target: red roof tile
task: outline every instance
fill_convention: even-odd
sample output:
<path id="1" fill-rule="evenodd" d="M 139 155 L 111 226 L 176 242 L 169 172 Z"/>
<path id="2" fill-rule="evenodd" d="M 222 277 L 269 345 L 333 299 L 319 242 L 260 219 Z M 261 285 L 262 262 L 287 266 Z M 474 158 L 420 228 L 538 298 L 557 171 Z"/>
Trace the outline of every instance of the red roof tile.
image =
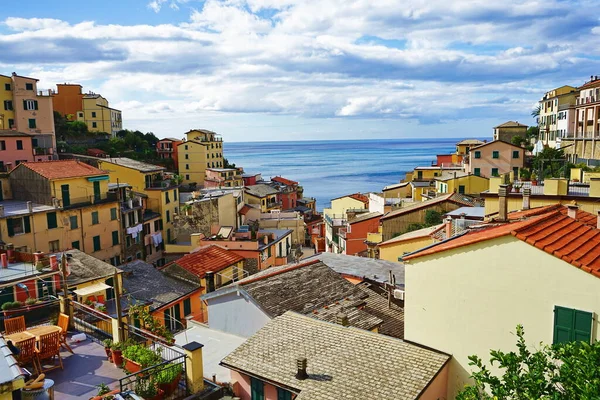
<path id="1" fill-rule="evenodd" d="M 171 263 L 177 265 L 202 279 L 207 271 L 218 272 L 236 263 L 244 260 L 244 257 L 216 245 L 211 245 L 201 248 L 195 252 L 186 255 L 181 258 L 174 261 Z"/>
<path id="2" fill-rule="evenodd" d="M 248 205 L 245 204 L 241 209 L 240 208 L 239 214 L 244 215 L 246 215 L 252 208 Z"/>
<path id="3" fill-rule="evenodd" d="M 298 182 L 294 181 L 278 176 L 279 177 L 275 177 L 271 178 L 271 181 L 277 182 L 289 186 L 298 185 Z"/>
<path id="4" fill-rule="evenodd" d="M 58 179 L 93 176 L 100 175 L 107 175 L 106 172 L 85 163 L 74 160 L 59 160 L 55 161 L 27 162 L 19 164 L 31 170 L 48 179 Z"/>

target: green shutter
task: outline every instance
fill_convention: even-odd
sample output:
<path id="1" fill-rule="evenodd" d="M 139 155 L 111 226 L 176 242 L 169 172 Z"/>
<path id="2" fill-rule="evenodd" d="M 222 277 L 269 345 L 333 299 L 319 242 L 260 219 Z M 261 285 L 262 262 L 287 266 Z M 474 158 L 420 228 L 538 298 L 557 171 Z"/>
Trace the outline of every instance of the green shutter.
<path id="1" fill-rule="evenodd" d="M 554 337 L 553 342 L 554 344 L 565 343 L 575 341 L 584 341 L 589 343 L 591 340 L 593 316 L 592 313 L 558 306 L 556 306 L 554 312 Z"/>
<path id="2" fill-rule="evenodd" d="M 38 101 L 36 100 L 34 100 L 34 109 L 37 110 L 38 110 Z"/>
<path id="3" fill-rule="evenodd" d="M 100 236 L 94 236 L 93 239 L 93 243 L 94 251 L 99 251 L 101 249 L 100 240 Z"/>
<path id="4" fill-rule="evenodd" d="M 190 298 L 186 298 L 183 302 L 184 314 L 184 316 L 191 314 L 191 302 Z"/>
<path id="5" fill-rule="evenodd" d="M 168 308 L 163 311 L 164 325 L 166 327 L 170 327 L 171 316 L 170 315 L 169 310 Z"/>
<path id="6" fill-rule="evenodd" d="M 27 110 L 27 101 L 25 100 L 23 100 L 23 109 L 26 110 Z"/>
<path id="7" fill-rule="evenodd" d="M 179 303 L 174 305 L 174 316 L 175 320 L 181 322 L 181 314 L 180 305 Z M 175 324 L 175 329 L 177 329 L 181 327 L 181 325 L 177 324 Z"/>
<path id="8" fill-rule="evenodd" d="M 291 400 L 291 392 L 289 392 L 281 388 L 277 388 L 277 400 Z"/>
<path id="9" fill-rule="evenodd" d="M 71 246 L 72 248 L 80 250 L 80 243 L 79 241 L 75 241 L 73 242 L 72 242 Z"/>
<path id="10" fill-rule="evenodd" d="M 52 229 L 57 228 L 57 219 L 56 212 L 50 212 L 52 213 L 47 213 L 47 223 L 48 229 Z"/>
<path id="11" fill-rule="evenodd" d="M 95 211 L 91 213 L 92 219 L 92 224 L 98 224 L 99 222 L 98 212 L 96 211 Z"/>
<path id="12" fill-rule="evenodd" d="M 476 176 L 480 176 L 480 168 L 474 168 L 474 175 Z"/>
<path id="13" fill-rule="evenodd" d="M 592 313 L 587 312 L 583 311 L 575 310 L 574 312 L 573 333 L 574 335 L 573 340 L 578 341 L 583 341 L 589 343 L 591 342 L 592 332 L 592 327 L 593 317 Z"/>
<path id="14" fill-rule="evenodd" d="M 11 219 L 7 219 L 6 221 L 7 225 L 8 235 L 9 237 L 13 237 L 14 235 L 13 220 Z"/>
<path id="15" fill-rule="evenodd" d="M 113 246 L 115 246 L 119 244 L 119 235 L 118 231 L 114 231 L 113 230 L 112 235 Z"/>
<path id="16" fill-rule="evenodd" d="M 24 218 L 23 216 L 24 225 L 24 229 L 25 233 L 30 233 L 31 231 L 30 218 L 29 216 L 25 216 Z"/>
<path id="17" fill-rule="evenodd" d="M 251 400 L 264 400 L 264 383 L 260 380 L 253 377 L 251 377 Z"/>
<path id="18" fill-rule="evenodd" d="M 111 211 L 111 220 L 116 220 L 117 218 L 117 209 L 115 208 L 111 208 L 110 213 Z"/>

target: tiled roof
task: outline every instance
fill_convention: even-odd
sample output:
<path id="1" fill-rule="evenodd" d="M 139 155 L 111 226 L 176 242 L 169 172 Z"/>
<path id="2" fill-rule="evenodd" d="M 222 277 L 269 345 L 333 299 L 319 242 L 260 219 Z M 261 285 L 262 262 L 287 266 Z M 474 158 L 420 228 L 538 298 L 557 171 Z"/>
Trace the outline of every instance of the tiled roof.
<path id="1" fill-rule="evenodd" d="M 67 279 L 68 286 L 75 286 L 87 282 L 101 278 L 112 277 L 115 271 L 120 272 L 120 270 L 115 268 L 114 266 L 105 262 L 77 249 L 73 249 L 66 251 L 68 263 L 71 272 Z"/>
<path id="2" fill-rule="evenodd" d="M 525 148 L 518 146 L 514 145 L 514 144 L 503 141 L 499 139 L 498 140 L 494 140 L 472 148 L 469 150 L 472 151 L 483 148 L 483 147 L 491 145 L 497 145 L 495 144 L 507 146 L 521 150 L 525 152 L 526 150 Z"/>
<path id="3" fill-rule="evenodd" d="M 277 182 L 288 186 L 298 185 L 298 182 L 287 179 L 280 176 L 276 176 L 278 177 L 273 177 L 272 176 L 271 181 Z"/>
<path id="4" fill-rule="evenodd" d="M 401 182 L 399 183 L 385 186 L 382 190 L 382 191 L 386 191 L 404 187 L 408 185 L 411 182 Z"/>
<path id="5" fill-rule="evenodd" d="M 477 229 L 439 244 L 411 254 L 403 259 L 407 260 L 497 238 L 502 236 L 511 235 L 577 267 L 600 278 L 600 231 L 591 222 L 589 213 L 583 214 L 578 213 L 577 219 L 570 218 L 562 205 L 562 209 L 555 209 L 544 214 L 534 216 L 524 220 L 494 226 L 487 228 Z"/>
<path id="6" fill-rule="evenodd" d="M 246 186 L 245 189 L 247 193 L 256 197 L 260 198 L 279 193 L 280 192 L 276 189 L 268 185 L 264 184 L 258 184 L 254 185 Z"/>
<path id="7" fill-rule="evenodd" d="M 380 247 L 394 244 L 408 240 L 412 240 L 413 239 L 429 237 L 433 234 L 439 230 L 444 228 L 444 223 L 438 225 L 424 228 L 409 232 L 395 237 L 386 241 L 379 243 Z"/>
<path id="8" fill-rule="evenodd" d="M 484 143 L 486 142 L 481 140 L 475 139 L 465 139 L 455 144 L 458 145 L 479 145 Z"/>
<path id="9" fill-rule="evenodd" d="M 598 79 L 593 79 L 595 80 L 591 80 L 583 84 L 583 85 L 578 88 L 578 90 L 585 89 L 591 87 L 595 87 L 600 85 L 600 80 Z"/>
<path id="10" fill-rule="evenodd" d="M 92 176 L 103 175 L 107 175 L 107 173 L 86 163 L 73 160 L 58 160 L 54 161 L 26 162 L 19 165 L 27 168 L 48 179 L 57 179 Z"/>
<path id="11" fill-rule="evenodd" d="M 493 128 L 515 127 L 527 127 L 527 125 L 522 124 L 515 121 L 508 121 L 495 127 Z"/>
<path id="12" fill-rule="evenodd" d="M 0 137 L 31 137 L 33 136 L 27 133 L 21 132 L 14 130 L 0 129 Z"/>
<path id="13" fill-rule="evenodd" d="M 244 206 L 240 209 L 239 214 L 244 215 L 245 215 L 253 208 L 246 204 L 244 204 Z"/>
<path id="14" fill-rule="evenodd" d="M 112 157 L 108 158 L 102 160 L 102 161 L 122 166 L 143 172 L 152 172 L 165 170 L 167 168 L 160 166 L 151 164 L 139 161 L 124 157 L 120 157 L 116 158 Z"/>
<path id="15" fill-rule="evenodd" d="M 350 221 L 348 221 L 349 224 L 353 224 L 380 217 L 382 216 L 382 213 L 378 212 L 372 212 L 368 213 L 364 213 L 360 214 L 355 218 Z"/>
<path id="16" fill-rule="evenodd" d="M 0 385 L 8 385 L 10 388 L 10 383 L 19 379 L 23 379 L 24 375 L 21 370 L 17 362 L 12 353 L 8 347 L 6 342 L 4 338 L 0 338 Z M 13 397 L 9 395 L 8 397 Z"/>
<path id="17" fill-rule="evenodd" d="M 336 200 L 348 197 L 362 202 L 366 205 L 368 205 L 369 201 L 369 199 L 366 195 L 359 193 L 355 193 L 353 194 L 347 195 L 332 199 L 332 200 Z"/>
<path id="18" fill-rule="evenodd" d="M 215 245 L 210 245 L 201 248 L 197 251 L 186 255 L 174 261 L 165 267 L 164 268 L 167 272 L 171 265 L 176 265 L 195 275 L 199 278 L 203 278 L 207 271 L 218 272 L 245 259 L 241 256 L 231 251 Z"/>
<path id="19" fill-rule="evenodd" d="M 287 312 L 271 321 L 234 351 L 222 360 L 222 365 L 265 380 L 274 382 L 299 394 L 295 400 L 330 400 L 351 399 L 406 400 L 418 398 L 450 358 L 447 354 L 428 349 L 400 340 L 368 331 L 320 321 L 291 312 Z M 297 371 L 296 360 L 301 357 L 307 358 L 308 379 L 299 380 L 294 377 Z"/>
<path id="20" fill-rule="evenodd" d="M 381 219 L 382 221 L 387 219 L 399 217 L 399 216 L 416 211 L 420 209 L 430 207 L 443 202 L 451 202 L 463 206 L 477 206 L 481 203 L 472 197 L 456 193 L 448 193 L 426 201 L 418 202 L 409 206 L 387 213 Z"/>

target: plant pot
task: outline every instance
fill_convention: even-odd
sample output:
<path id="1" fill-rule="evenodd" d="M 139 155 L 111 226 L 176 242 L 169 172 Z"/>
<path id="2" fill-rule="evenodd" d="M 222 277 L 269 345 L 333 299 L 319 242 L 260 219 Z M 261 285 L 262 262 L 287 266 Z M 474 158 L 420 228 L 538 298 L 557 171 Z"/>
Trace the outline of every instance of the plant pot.
<path id="1" fill-rule="evenodd" d="M 116 367 L 121 367 L 123 363 L 123 359 L 122 352 L 121 350 L 112 350 L 112 360 Z"/>
<path id="2" fill-rule="evenodd" d="M 119 389 L 115 389 L 115 390 L 100 396 L 96 396 L 90 399 L 93 400 L 100 400 L 108 398 L 111 396 L 113 396 L 120 393 L 120 391 Z"/>
<path id="3" fill-rule="evenodd" d="M 537 180 L 533 180 L 532 178 L 531 182 L 533 186 L 537 186 L 538 182 Z"/>
<path id="4" fill-rule="evenodd" d="M 170 396 L 177 388 L 178 387 L 181 376 L 181 374 L 178 374 L 174 380 L 172 381 L 173 382 L 160 384 L 158 385 L 159 389 L 163 391 L 165 396 Z"/>
<path id="5" fill-rule="evenodd" d="M 125 364 L 124 368 L 130 373 L 135 373 L 141 371 L 141 365 L 134 361 L 124 358 L 125 362 Z"/>
<path id="6" fill-rule="evenodd" d="M 163 390 L 159 389 L 158 388 L 158 392 L 155 396 L 151 397 L 144 397 L 145 400 L 162 400 L 164 395 L 164 394 Z"/>
<path id="7" fill-rule="evenodd" d="M 108 360 L 112 362 L 112 360 L 111 351 L 109 347 L 105 347 L 105 352 Z"/>

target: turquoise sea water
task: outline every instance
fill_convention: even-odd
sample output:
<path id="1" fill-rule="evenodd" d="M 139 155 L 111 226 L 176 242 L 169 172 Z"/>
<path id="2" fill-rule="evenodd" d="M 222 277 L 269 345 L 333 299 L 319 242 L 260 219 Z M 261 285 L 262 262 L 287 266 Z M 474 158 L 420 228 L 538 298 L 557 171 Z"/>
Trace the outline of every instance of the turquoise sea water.
<path id="1" fill-rule="evenodd" d="M 347 194 L 358 192 L 380 191 L 384 186 L 399 182 L 407 172 L 418 166 L 429 166 L 437 154 L 447 154 L 455 151 L 455 143 L 460 139 L 450 138 L 438 139 L 355 140 L 343 141 L 319 141 L 224 143 L 224 157 L 238 166 L 242 166 L 247 173 L 261 173 L 264 179 L 280 175 L 299 182 L 304 188 L 305 197 L 316 197 L 318 210 L 328 207 L 331 199 Z"/>

